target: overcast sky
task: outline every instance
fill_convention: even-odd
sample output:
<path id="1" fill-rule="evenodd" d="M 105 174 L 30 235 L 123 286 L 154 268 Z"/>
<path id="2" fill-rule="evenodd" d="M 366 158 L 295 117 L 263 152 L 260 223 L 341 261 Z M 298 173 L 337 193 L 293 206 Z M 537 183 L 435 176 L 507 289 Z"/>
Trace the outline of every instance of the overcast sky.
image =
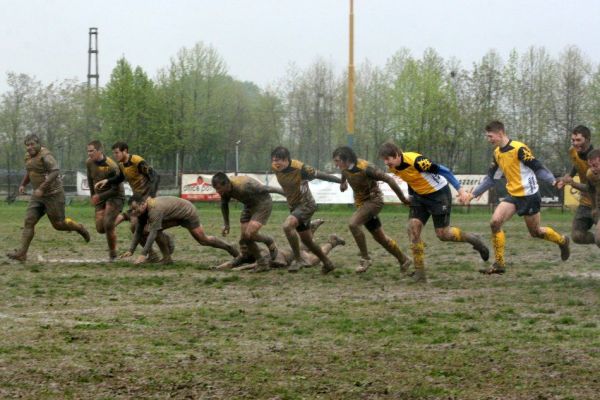
<path id="1" fill-rule="evenodd" d="M 304 68 L 320 57 L 332 63 L 339 73 L 346 68 L 348 56 L 348 0 L 65 0 L 0 0 L 0 93 L 6 90 L 6 73 L 10 71 L 29 74 L 46 83 L 71 78 L 86 81 L 87 67 L 88 27 L 99 27 L 100 84 L 105 84 L 117 59 L 124 55 L 133 66 L 140 65 L 152 78 L 181 47 L 190 47 L 200 41 L 215 47 L 227 64 L 229 73 L 237 79 L 252 81 L 263 87 L 283 77 L 290 62 Z M 496 49 L 505 60 L 511 49 L 523 50 L 532 45 L 546 47 L 555 57 L 568 45 L 576 44 L 595 65 L 600 61 L 600 0 L 591 0 L 355 0 L 355 61 L 357 65 L 366 59 L 380 66 L 401 47 L 408 47 L 418 58 L 427 47 L 435 48 L 444 58 L 457 57 L 467 69 L 490 49 Z"/>

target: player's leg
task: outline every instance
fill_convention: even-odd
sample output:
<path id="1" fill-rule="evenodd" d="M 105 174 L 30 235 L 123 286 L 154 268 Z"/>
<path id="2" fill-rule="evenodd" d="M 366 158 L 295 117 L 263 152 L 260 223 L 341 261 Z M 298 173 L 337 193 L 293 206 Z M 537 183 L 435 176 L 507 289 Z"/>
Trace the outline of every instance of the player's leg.
<path id="1" fill-rule="evenodd" d="M 330 234 L 328 241 L 320 246 L 322 252 L 327 256 L 331 251 L 331 250 L 338 246 L 342 246 L 346 243 L 344 239 L 335 234 Z M 319 264 L 320 260 L 317 256 L 310 252 L 306 251 L 301 251 L 302 256 L 311 266 L 315 266 Z M 313 233 L 315 232 L 311 230 Z"/>
<path id="2" fill-rule="evenodd" d="M 558 245 L 561 252 L 561 260 L 566 261 L 569 257 L 570 254 L 569 237 L 562 235 L 549 226 L 541 227 L 541 220 L 540 213 L 538 212 L 532 215 L 523 215 L 529 232 L 532 237 L 543 239 L 549 241 Z"/>
<path id="3" fill-rule="evenodd" d="M 355 270 L 357 273 L 365 272 L 370 266 L 372 262 L 367 247 L 366 237 L 361 226 L 368 222 L 372 217 L 369 209 L 363 205 L 364 206 L 358 208 L 351 216 L 349 222 L 348 227 L 354 239 L 359 251 L 361 258 L 359 265 Z"/>
<path id="4" fill-rule="evenodd" d="M 516 212 L 517 209 L 515 204 L 509 201 L 502 201 L 495 209 L 491 219 L 490 225 L 492 237 L 492 243 L 494 250 L 495 261 L 490 268 L 481 269 L 480 272 L 488 274 L 496 273 L 500 274 L 505 272 L 505 260 L 504 256 L 505 252 L 505 235 L 502 229 L 503 224 L 509 220 Z"/>
<path id="5" fill-rule="evenodd" d="M 106 233 L 105 232 L 105 221 L 104 223 L 105 215 L 105 211 L 106 203 L 105 203 L 101 205 L 97 205 L 95 211 L 95 225 L 97 233 L 102 234 Z"/>
<path id="6" fill-rule="evenodd" d="M 331 272 L 335 267 L 331 261 L 323 251 L 322 251 L 320 246 L 315 243 L 313 239 L 313 235 L 310 229 L 310 223 L 298 227 L 299 230 L 298 233 L 302 242 L 307 248 L 311 252 L 317 256 L 323 264 L 321 272 L 325 274 Z"/>
<path id="7" fill-rule="evenodd" d="M 90 242 L 90 234 L 84 226 L 71 218 L 65 216 L 65 202 L 64 193 L 62 192 L 55 195 L 49 196 L 43 199 L 47 215 L 54 229 L 61 231 L 76 231 L 86 242 Z"/>
<path id="8" fill-rule="evenodd" d="M 400 267 L 402 273 L 407 273 L 412 261 L 406 254 L 402 252 L 395 240 L 385 234 L 378 217 L 373 222 L 369 221 L 365 226 L 371 233 L 373 237 L 384 249 L 398 260 Z"/>
<path id="9" fill-rule="evenodd" d="M 427 280 L 425 272 L 425 265 L 424 261 L 425 255 L 425 244 L 421 238 L 422 227 L 427 223 L 430 215 L 424 208 L 411 205 L 408 226 L 408 233 L 411 244 L 412 259 L 415 267 L 415 272 L 412 279 L 416 282 L 426 282 Z"/>
<path id="10" fill-rule="evenodd" d="M 29 203 L 26 212 L 23 229 L 21 237 L 21 244 L 20 248 L 6 254 L 9 258 L 20 261 L 26 261 L 27 253 L 35 232 L 35 226 L 45 213 L 45 207 L 43 202 L 32 199 Z"/>
<path id="11" fill-rule="evenodd" d="M 293 253 L 295 263 L 301 264 L 295 272 L 302 267 L 302 260 L 300 252 L 300 240 L 296 229 L 300 223 L 298 219 L 295 215 L 291 214 L 285 220 L 282 227 L 285 235 L 289 243 Z"/>
<path id="12" fill-rule="evenodd" d="M 239 254 L 238 250 L 231 244 L 215 236 L 210 236 L 206 235 L 201 225 L 193 227 L 186 227 L 192 236 L 200 245 L 212 247 L 222 249 L 226 251 L 234 257 L 237 257 Z"/>
<path id="13" fill-rule="evenodd" d="M 489 258 L 489 249 L 478 235 L 464 231 L 457 227 L 453 226 L 446 224 L 446 220 L 445 217 L 440 218 L 440 217 L 433 215 L 436 236 L 442 241 L 461 242 L 465 242 L 471 244 L 474 249 L 478 251 L 483 261 L 487 261 Z M 448 218 L 449 220 L 450 213 L 448 213 Z"/>
<path id="14" fill-rule="evenodd" d="M 591 244 L 595 243 L 595 235 L 590 230 L 594 223 L 592 216 L 592 211 L 589 206 L 579 205 L 576 210 L 576 213 L 573 220 L 572 225 L 572 232 L 571 236 L 573 241 L 578 244 Z"/>

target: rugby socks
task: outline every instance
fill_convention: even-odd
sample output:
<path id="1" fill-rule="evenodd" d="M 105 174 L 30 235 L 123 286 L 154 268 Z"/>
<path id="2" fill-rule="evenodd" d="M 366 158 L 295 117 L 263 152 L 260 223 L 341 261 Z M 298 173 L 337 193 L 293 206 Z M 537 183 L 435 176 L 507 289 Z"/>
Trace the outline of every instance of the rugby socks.
<path id="1" fill-rule="evenodd" d="M 403 263 L 406 261 L 407 257 L 401 250 L 395 240 L 388 237 L 384 245 L 382 246 L 400 262 Z"/>
<path id="2" fill-rule="evenodd" d="M 460 242 L 467 241 L 463 238 L 463 234 L 460 228 L 455 227 L 451 227 L 449 228 L 452 235 L 452 239 L 451 240 L 455 242 Z"/>
<path id="3" fill-rule="evenodd" d="M 424 259 L 424 254 L 425 244 L 423 241 L 419 241 L 421 242 L 411 244 L 411 249 L 413 257 L 413 261 L 415 269 L 423 269 L 425 268 Z"/>
<path id="4" fill-rule="evenodd" d="M 543 227 L 544 232 L 543 239 L 554 243 L 558 245 L 561 245 L 565 243 L 565 237 L 549 227 Z"/>
<path id="5" fill-rule="evenodd" d="M 80 229 L 80 224 L 71 218 L 67 217 L 66 219 L 65 217 L 65 223 L 68 228 L 73 231 L 79 231 Z"/>
<path id="6" fill-rule="evenodd" d="M 494 250 L 496 263 L 500 266 L 505 267 L 504 251 L 505 253 L 505 235 L 503 231 L 500 231 L 496 233 L 492 233 L 492 243 Z"/>

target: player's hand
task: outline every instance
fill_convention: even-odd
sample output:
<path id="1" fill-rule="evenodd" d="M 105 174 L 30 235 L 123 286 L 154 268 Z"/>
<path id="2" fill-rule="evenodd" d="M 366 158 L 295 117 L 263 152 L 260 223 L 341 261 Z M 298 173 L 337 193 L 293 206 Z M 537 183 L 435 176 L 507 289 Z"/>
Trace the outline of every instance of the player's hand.
<path id="1" fill-rule="evenodd" d="M 348 186 L 348 185 L 347 181 L 343 181 L 345 182 L 340 183 L 340 191 L 343 192 L 347 190 Z"/>
<path id="2" fill-rule="evenodd" d="M 147 256 L 143 255 L 139 255 L 135 261 L 134 260 L 134 264 L 139 264 L 143 263 L 147 260 Z"/>
<path id="3" fill-rule="evenodd" d="M 18 192 L 20 195 L 24 195 L 26 190 L 25 186 L 21 186 L 23 185 L 19 186 L 18 191 Z"/>
<path id="4" fill-rule="evenodd" d="M 561 188 L 565 187 L 565 183 L 562 179 L 559 179 L 555 182 L 554 186 L 558 189 L 563 189 Z"/>
<path id="5" fill-rule="evenodd" d="M 562 181 L 564 187 L 564 185 L 572 184 L 574 182 L 573 177 L 569 176 L 571 175 L 566 175 L 566 176 L 561 178 L 560 181 Z M 557 183 L 558 185 L 558 182 Z"/>
<path id="6" fill-rule="evenodd" d="M 39 188 L 34 190 L 33 195 L 36 197 L 42 197 L 44 192 L 43 191 L 43 190 Z"/>
<path id="7" fill-rule="evenodd" d="M 221 231 L 223 237 L 225 237 L 229 234 L 230 230 L 230 226 L 228 225 L 224 225 L 222 229 L 222 233 Z"/>
<path id="8" fill-rule="evenodd" d="M 94 187 L 96 189 L 102 189 L 108 182 L 108 180 L 107 179 L 103 179 L 95 184 Z"/>
<path id="9" fill-rule="evenodd" d="M 118 257 L 121 259 L 130 257 L 134 254 L 131 251 L 127 251 L 123 253 Z"/>
<path id="10" fill-rule="evenodd" d="M 99 195 L 96 194 L 91 197 L 91 201 L 93 205 L 97 205 L 100 201 L 100 199 Z"/>

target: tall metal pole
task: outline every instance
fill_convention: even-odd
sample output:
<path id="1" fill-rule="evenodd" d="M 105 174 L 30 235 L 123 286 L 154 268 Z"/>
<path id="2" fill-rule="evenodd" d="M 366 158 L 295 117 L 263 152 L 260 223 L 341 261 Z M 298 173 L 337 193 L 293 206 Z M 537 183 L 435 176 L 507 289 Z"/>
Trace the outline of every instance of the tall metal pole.
<path id="1" fill-rule="evenodd" d="M 348 89 L 347 112 L 347 130 L 348 146 L 352 148 L 354 140 L 354 83 L 355 79 L 354 68 L 354 21 L 353 0 L 350 0 L 349 29 L 349 55 L 348 78 Z"/>

